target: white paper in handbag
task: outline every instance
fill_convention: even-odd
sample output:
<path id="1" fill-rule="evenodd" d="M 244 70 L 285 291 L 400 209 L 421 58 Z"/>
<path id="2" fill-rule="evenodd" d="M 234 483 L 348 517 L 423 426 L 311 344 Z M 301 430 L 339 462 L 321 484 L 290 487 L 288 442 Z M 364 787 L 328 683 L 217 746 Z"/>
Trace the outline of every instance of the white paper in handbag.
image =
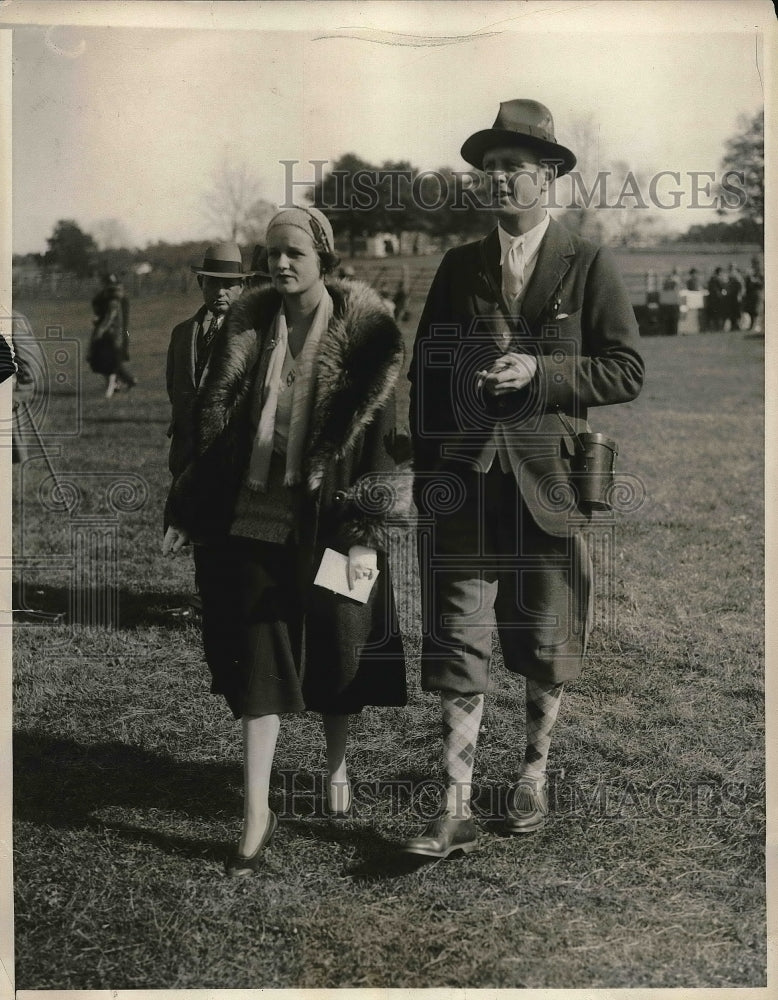
<path id="1" fill-rule="evenodd" d="M 325 548 L 321 562 L 314 580 L 314 584 L 362 603 L 366 603 L 379 572 L 375 570 L 371 579 L 357 579 L 353 589 L 349 589 L 347 573 L 348 557 L 330 548 Z"/>

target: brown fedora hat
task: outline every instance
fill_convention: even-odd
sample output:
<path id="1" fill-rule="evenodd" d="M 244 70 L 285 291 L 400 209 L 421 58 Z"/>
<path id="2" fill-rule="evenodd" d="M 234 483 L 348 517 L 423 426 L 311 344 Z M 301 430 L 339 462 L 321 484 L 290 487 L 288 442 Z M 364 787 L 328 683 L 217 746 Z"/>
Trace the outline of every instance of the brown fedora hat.
<path id="1" fill-rule="evenodd" d="M 502 102 L 496 119 L 492 128 L 479 131 L 470 136 L 462 146 L 461 155 L 469 163 L 479 169 L 483 169 L 483 156 L 490 149 L 502 146 L 526 146 L 538 152 L 542 159 L 557 161 L 557 177 L 567 173 L 575 166 L 576 158 L 572 151 L 558 143 L 555 137 L 553 119 L 549 109 L 537 101 L 526 99 L 516 99 Z"/>
<path id="2" fill-rule="evenodd" d="M 193 273 L 209 276 L 228 278 L 244 278 L 250 276 L 252 272 L 245 272 L 243 268 L 241 251 L 236 242 L 226 242 L 209 246 L 205 252 L 202 266 L 190 265 Z"/>

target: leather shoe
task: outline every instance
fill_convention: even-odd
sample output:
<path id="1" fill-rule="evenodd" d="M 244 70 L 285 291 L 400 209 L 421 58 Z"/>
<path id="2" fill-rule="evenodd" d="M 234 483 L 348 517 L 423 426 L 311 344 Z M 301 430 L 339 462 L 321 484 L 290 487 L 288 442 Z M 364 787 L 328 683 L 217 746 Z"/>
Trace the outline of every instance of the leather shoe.
<path id="1" fill-rule="evenodd" d="M 536 780 L 529 778 L 521 778 L 516 785 L 510 791 L 507 797 L 505 827 L 508 832 L 519 834 L 532 833 L 542 828 L 545 824 L 548 812 L 548 802 L 547 785 L 545 780 Z"/>
<path id="2" fill-rule="evenodd" d="M 261 866 L 263 851 L 269 844 L 277 828 L 278 822 L 276 815 L 270 810 L 265 831 L 255 852 L 249 857 L 243 856 L 236 851 L 228 860 L 226 864 L 226 874 L 230 877 L 245 877 L 257 873 Z"/>
<path id="3" fill-rule="evenodd" d="M 475 822 L 472 818 L 458 819 L 449 814 L 445 814 L 429 824 L 422 835 L 410 839 L 403 844 L 402 849 L 405 853 L 409 853 L 438 858 L 447 858 L 452 852 L 460 850 L 467 854 L 477 848 L 477 830 Z"/>
<path id="4" fill-rule="evenodd" d="M 350 816 L 352 811 L 352 794 L 350 780 L 345 782 L 331 782 L 327 784 L 326 805 L 326 814 L 333 818 Z"/>

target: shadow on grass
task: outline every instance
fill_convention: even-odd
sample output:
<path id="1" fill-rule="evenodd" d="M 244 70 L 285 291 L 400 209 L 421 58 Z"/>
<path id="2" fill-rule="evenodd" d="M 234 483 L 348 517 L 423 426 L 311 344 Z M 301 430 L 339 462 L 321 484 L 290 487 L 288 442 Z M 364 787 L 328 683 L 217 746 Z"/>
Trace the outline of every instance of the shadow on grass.
<path id="1" fill-rule="evenodd" d="M 14 586 L 13 608 L 15 622 L 23 623 L 52 624 L 77 627 L 104 624 L 107 593 L 96 588 L 80 588 L 47 586 L 36 582 L 28 587 Z M 119 587 L 115 598 L 118 609 L 118 620 L 113 627 L 120 629 L 129 629 L 156 626 L 176 627 L 183 624 L 199 624 L 199 618 L 189 604 L 195 592 L 138 592 Z M 79 613 L 73 609 L 80 609 L 81 621 L 73 621 Z"/>
<path id="2" fill-rule="evenodd" d="M 101 829 L 110 829 L 112 833 L 134 846 L 147 845 L 155 848 L 169 855 L 175 855 L 193 860 L 205 861 L 223 865 L 227 851 L 227 844 L 226 840 L 206 839 L 152 830 L 136 824 L 118 821 L 104 821 L 94 818 L 89 820 L 87 825 Z"/>
<path id="3" fill-rule="evenodd" d="M 384 841 L 382 850 L 374 856 L 365 859 L 347 870 L 346 875 L 358 882 L 370 882 L 400 878 L 414 873 L 422 868 L 437 864 L 444 863 L 446 859 L 439 859 L 404 853 L 398 844 Z M 457 859 L 461 857 L 461 853 L 455 853 L 450 857 Z"/>
<path id="4" fill-rule="evenodd" d="M 371 824 L 356 827 L 346 819 L 328 819 L 311 822 L 296 819 L 284 821 L 285 828 L 301 839 L 324 841 L 329 844 L 347 844 L 355 848 L 360 860 L 344 869 L 343 875 L 355 880 L 368 882 L 401 877 L 415 871 L 429 863 L 431 859 L 402 853 L 398 842 L 387 839 Z"/>
<path id="5" fill-rule="evenodd" d="M 167 755 L 118 742 L 82 744 L 72 739 L 34 731 L 15 731 L 13 740 L 14 766 L 14 815 L 18 820 L 58 827 L 78 827 L 94 824 L 94 813 L 111 807 L 179 812 L 192 820 L 219 816 L 237 804 L 237 797 L 229 787 L 241 783 L 240 769 L 234 762 L 182 762 Z"/>
<path id="6" fill-rule="evenodd" d="M 109 829 L 129 843 L 150 845 L 172 855 L 222 863 L 228 841 L 185 832 L 190 827 L 236 821 L 241 814 L 241 768 L 234 762 L 185 762 L 161 753 L 115 741 L 86 744 L 34 730 L 18 730 L 13 734 L 14 820 L 62 830 Z M 417 869 L 426 861 L 399 853 L 398 845 L 381 836 L 372 824 L 356 826 L 350 820 L 326 818 L 318 807 L 299 809 L 296 816 L 286 814 L 283 789 L 275 772 L 271 787 L 271 806 L 282 817 L 285 836 L 300 841 L 322 841 L 333 844 L 351 844 L 361 859 L 348 873 L 351 877 L 369 879 L 397 877 Z M 111 809 L 119 813 L 152 814 L 155 830 L 133 818 L 105 817 Z"/>
<path id="7" fill-rule="evenodd" d="M 183 831 L 204 821 L 223 821 L 226 810 L 238 817 L 241 807 L 237 790 L 241 779 L 239 766 L 229 762 L 185 763 L 167 756 L 117 742 L 88 745 L 31 731 L 14 733 L 14 816 L 17 821 L 64 830 L 109 830 L 130 845 L 154 847 L 168 855 L 222 864 L 229 845 L 228 840 L 158 828 L 162 823 Z M 110 810 L 151 813 L 156 828 L 128 819 L 104 817 L 100 814 Z"/>
<path id="8" fill-rule="evenodd" d="M 129 409 L 120 413 L 102 414 L 95 416 L 85 417 L 83 422 L 85 426 L 91 424 L 105 425 L 118 424 L 138 424 L 147 427 L 154 425 L 165 426 L 169 425 L 169 417 L 162 416 L 158 418 L 149 417 L 146 408 L 141 409 Z"/>

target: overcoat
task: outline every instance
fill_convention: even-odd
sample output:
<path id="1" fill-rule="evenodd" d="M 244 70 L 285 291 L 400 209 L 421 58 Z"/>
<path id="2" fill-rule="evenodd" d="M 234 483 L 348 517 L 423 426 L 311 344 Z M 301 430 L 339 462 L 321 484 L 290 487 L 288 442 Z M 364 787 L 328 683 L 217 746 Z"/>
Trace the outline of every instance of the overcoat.
<path id="1" fill-rule="evenodd" d="M 303 463 L 303 505 L 297 546 L 299 587 L 305 615 L 305 647 L 316 650 L 317 686 L 306 676 L 306 704 L 321 711 L 353 711 L 361 707 L 360 670 L 374 694 L 362 703 L 381 704 L 379 671 L 404 660 L 386 553 L 391 525 L 400 526 L 410 511 L 410 479 L 395 473 L 395 386 L 405 358 L 401 333 L 371 288 L 359 282 L 333 282 L 327 286 L 334 305 L 332 318 L 320 341 L 315 372 L 313 404 Z M 281 295 L 271 288 L 243 295 L 231 309 L 225 328 L 215 342 L 208 369 L 195 399 L 193 411 L 194 458 L 173 481 L 166 509 L 166 522 L 187 531 L 196 542 L 216 545 L 228 532 L 250 457 L 253 431 L 249 414 L 254 386 L 263 384 L 274 345 L 272 334 L 275 316 L 282 303 Z M 366 606 L 311 585 L 325 546 L 345 553 L 356 543 L 379 550 L 379 578 Z M 344 676 L 352 683 L 345 701 L 334 691 L 328 705 L 327 676 Z M 313 689 L 315 705 L 307 699 Z"/>
<path id="2" fill-rule="evenodd" d="M 96 374 L 110 375 L 119 371 L 123 362 L 129 361 L 129 335 L 125 320 L 124 296 L 112 295 L 106 300 L 104 313 L 94 326 L 89 347 L 89 365 Z"/>
<path id="3" fill-rule="evenodd" d="M 174 477 L 181 473 L 193 456 L 193 408 L 197 388 L 195 382 L 196 343 L 198 331 L 208 308 L 203 304 L 195 314 L 174 327 L 168 349 L 166 367 L 166 385 L 171 407 L 171 419 L 167 433 L 170 443 L 168 465 Z"/>
<path id="4" fill-rule="evenodd" d="M 496 420 L 504 425 L 511 465 L 526 506 L 539 527 L 549 535 L 564 536 L 589 513 L 578 509 L 571 479 L 571 458 L 576 447 L 559 416 L 560 410 L 578 432 L 588 429 L 588 408 L 633 400 L 641 390 L 645 368 L 637 348 L 638 328 L 630 298 L 609 251 L 577 237 L 551 219 L 518 315 L 510 318 L 501 295 L 500 245 L 496 228 L 483 239 L 448 251 L 433 281 L 420 321 L 409 373 L 411 383 L 410 424 L 419 499 L 427 482 L 447 473 L 488 467 L 494 456 L 493 436 Z M 528 387 L 492 401 L 478 387 L 477 372 L 489 367 L 506 349 L 535 355 L 539 368 Z"/>

